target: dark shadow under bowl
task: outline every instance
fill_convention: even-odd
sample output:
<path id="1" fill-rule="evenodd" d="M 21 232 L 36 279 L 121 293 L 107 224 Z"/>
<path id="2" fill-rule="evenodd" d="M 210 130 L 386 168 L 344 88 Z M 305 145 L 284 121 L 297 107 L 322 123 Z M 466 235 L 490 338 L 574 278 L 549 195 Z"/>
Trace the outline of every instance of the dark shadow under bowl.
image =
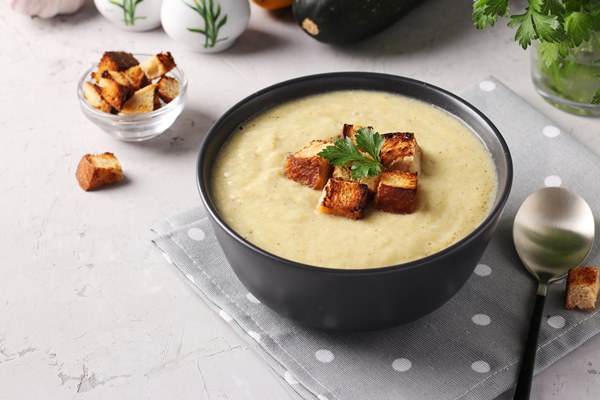
<path id="1" fill-rule="evenodd" d="M 203 202 L 207 209 L 218 240 L 228 260 L 239 279 L 260 301 L 282 315 L 311 327 L 350 331 L 383 329 L 416 320 L 443 305 L 460 289 L 470 276 L 487 246 L 496 227 L 509 194 L 512 182 L 512 161 L 507 145 L 499 132 L 483 114 L 462 99 L 446 91 L 426 83 L 398 76 L 361 72 L 346 72 L 308 76 L 280 83 L 260 91 L 242 100 L 225 113 L 210 129 L 201 147 L 197 166 L 199 191 Z M 497 172 L 498 188 L 490 213 L 473 232 L 455 244 L 431 256 L 403 264 L 378 269 L 344 270 L 310 266 L 287 260 L 269 253 L 248 242 L 230 228 L 218 213 L 211 196 L 211 169 L 222 145 L 246 121 L 272 107 L 302 97 L 331 91 L 352 89 L 381 91 L 399 94 L 426 102 L 445 110 L 461 120 L 475 132 L 491 153 Z"/>

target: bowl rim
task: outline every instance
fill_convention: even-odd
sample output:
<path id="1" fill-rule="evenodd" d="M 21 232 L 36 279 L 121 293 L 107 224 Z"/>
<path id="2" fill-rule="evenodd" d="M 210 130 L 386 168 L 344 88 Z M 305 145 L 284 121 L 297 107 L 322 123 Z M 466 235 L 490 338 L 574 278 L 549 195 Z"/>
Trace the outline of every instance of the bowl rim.
<path id="1" fill-rule="evenodd" d="M 176 65 L 170 72 L 175 71 L 180 87 L 179 94 L 171 101 L 160 108 L 146 113 L 129 115 L 110 114 L 99 110 L 90 105 L 83 95 L 83 86 L 85 82 L 91 82 L 91 74 L 97 67 L 98 63 L 92 63 L 90 68 L 84 72 L 78 82 L 77 93 L 80 105 L 83 107 L 85 112 L 90 114 L 97 119 L 102 119 L 108 122 L 113 122 L 123 124 L 129 124 L 142 122 L 159 117 L 170 112 L 178 106 L 180 102 L 184 101 L 187 91 L 188 82 L 187 77 L 181 68 Z M 153 57 L 156 54 L 138 53 L 131 53 L 134 57 Z"/>
<path id="2" fill-rule="evenodd" d="M 456 95 L 444 89 L 422 81 L 402 76 L 375 72 L 345 71 L 308 75 L 283 81 L 266 87 L 240 100 L 227 110 L 209 129 L 201 145 L 196 164 L 196 180 L 201 199 L 213 221 L 231 237 L 242 245 L 251 250 L 278 263 L 282 263 L 294 269 L 307 270 L 317 273 L 340 275 L 372 275 L 392 273 L 399 270 L 413 269 L 445 257 L 460 250 L 463 246 L 477 238 L 479 234 L 493 224 L 502 212 L 509 196 L 513 181 L 513 167 L 511 154 L 507 144 L 500 132 L 488 117 L 467 101 Z M 355 269 L 345 269 L 311 265 L 287 259 L 269 252 L 243 238 L 224 221 L 211 201 L 207 182 L 204 178 L 202 164 L 211 140 L 215 136 L 218 129 L 232 114 L 247 103 L 264 95 L 291 85 L 297 85 L 307 81 L 328 80 L 336 78 L 350 78 L 394 80 L 411 85 L 423 87 L 427 91 L 437 92 L 458 102 L 477 115 L 491 130 L 498 141 L 503 151 L 503 159 L 506 163 L 506 176 L 504 189 L 493 207 L 475 229 L 458 241 L 447 247 L 433 254 L 404 263 L 379 267 Z M 473 130 L 463 119 L 449 111 L 444 110 L 452 115 Z M 312 94 L 317 94 L 335 91 L 325 89 Z M 307 95 L 295 96 L 294 99 L 303 97 Z M 389 93 L 402 94 L 390 90 Z M 266 111 L 269 107 L 256 114 Z M 498 181 L 498 187 L 503 182 Z M 440 109 L 439 105 L 432 104 Z M 373 89 L 377 91 L 386 91 Z"/>

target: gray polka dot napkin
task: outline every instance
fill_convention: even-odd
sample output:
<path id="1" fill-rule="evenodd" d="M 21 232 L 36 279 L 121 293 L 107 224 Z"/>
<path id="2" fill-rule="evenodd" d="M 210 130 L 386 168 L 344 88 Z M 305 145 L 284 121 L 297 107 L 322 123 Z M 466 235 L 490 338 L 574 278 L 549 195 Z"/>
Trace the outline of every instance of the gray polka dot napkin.
<path id="1" fill-rule="evenodd" d="M 198 207 L 170 218 L 154 227 L 154 243 L 207 303 L 251 344 L 286 385 L 293 397 L 301 399 L 333 400 L 372 399 L 493 399 L 515 384 L 536 286 L 519 262 L 512 243 L 512 222 L 518 207 L 528 194 L 541 187 L 561 185 L 582 195 L 596 213 L 600 210 L 600 195 L 594 177 L 600 176 L 600 162 L 596 156 L 499 82 L 490 78 L 464 91 L 462 96 L 481 110 L 495 123 L 506 139 L 514 159 L 514 179 L 513 190 L 495 236 L 467 284 L 445 305 L 431 314 L 413 323 L 384 331 L 355 334 L 327 333 L 306 328 L 279 316 L 260 303 L 237 279 L 228 265 L 216 240 L 203 208 Z M 568 311 L 563 308 L 564 281 L 552 286 L 549 292 L 539 340 L 537 371 L 544 369 L 600 331 L 600 313 Z M 596 245 L 588 259 L 589 264 L 600 265 L 600 256 Z"/>

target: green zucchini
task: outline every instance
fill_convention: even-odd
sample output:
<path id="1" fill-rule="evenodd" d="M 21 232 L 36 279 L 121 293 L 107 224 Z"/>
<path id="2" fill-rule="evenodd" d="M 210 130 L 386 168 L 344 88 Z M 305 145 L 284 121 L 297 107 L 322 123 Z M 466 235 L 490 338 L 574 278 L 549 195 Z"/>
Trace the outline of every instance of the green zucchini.
<path id="1" fill-rule="evenodd" d="M 423 0 L 294 0 L 292 6 L 295 19 L 305 32 L 315 39 L 325 43 L 339 44 L 356 42 L 380 32 L 394 23 L 417 3 L 423 2 Z"/>

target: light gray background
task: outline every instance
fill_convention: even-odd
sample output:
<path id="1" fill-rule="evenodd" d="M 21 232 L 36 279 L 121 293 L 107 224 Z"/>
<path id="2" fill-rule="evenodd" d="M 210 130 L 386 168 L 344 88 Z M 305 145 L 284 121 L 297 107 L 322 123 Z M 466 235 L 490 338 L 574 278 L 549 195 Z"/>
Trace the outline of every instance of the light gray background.
<path id="1" fill-rule="evenodd" d="M 245 96 L 272 83 L 305 74 L 345 70 L 360 70 L 393 73 L 423 80 L 456 92 L 492 74 L 600 155 L 600 121 L 567 115 L 544 103 L 533 90 L 529 77 L 529 57 L 513 41 L 514 32 L 503 27 L 485 32 L 475 32 L 469 20 L 471 0 L 430 0 L 383 34 L 349 49 L 336 49 L 307 38 L 287 16 L 273 16 L 253 6 L 250 28 L 228 52 L 209 56 L 190 53 L 159 30 L 146 33 L 130 33 L 117 30 L 88 4 L 79 14 L 47 20 L 32 19 L 12 13 L 5 2 L 0 2 L 0 163 L 0 377 L 0 398 L 226 399 L 286 399 L 288 394 L 253 351 L 168 268 L 150 243 L 149 226 L 198 202 L 195 181 L 195 156 L 204 132 L 228 107 Z M 113 48 L 145 53 L 170 50 L 190 80 L 188 106 L 171 131 L 150 143 L 134 144 L 115 142 L 85 119 L 78 107 L 74 88 L 82 72 L 104 52 Z M 532 399 L 594 399 L 600 390 L 600 337 L 595 338 L 535 378 Z M 95 193 L 83 193 L 73 179 L 79 157 L 87 152 L 114 151 L 122 162 L 127 178 L 123 185 Z"/>

